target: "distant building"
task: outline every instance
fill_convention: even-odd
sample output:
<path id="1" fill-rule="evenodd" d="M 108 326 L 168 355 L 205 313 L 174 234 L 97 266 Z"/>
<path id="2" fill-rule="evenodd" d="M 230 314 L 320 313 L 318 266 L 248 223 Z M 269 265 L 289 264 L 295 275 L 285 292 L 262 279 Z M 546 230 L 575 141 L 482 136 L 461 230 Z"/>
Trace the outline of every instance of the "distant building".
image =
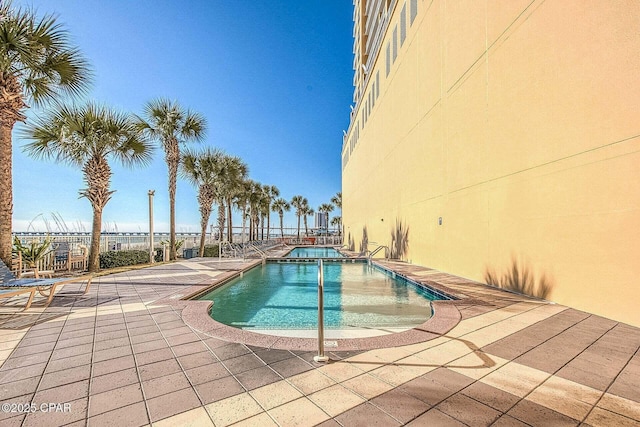
<path id="1" fill-rule="evenodd" d="M 317 228 L 327 229 L 328 227 L 328 213 L 323 212 L 319 212 L 315 214 L 315 222 L 314 227 Z"/>
<path id="2" fill-rule="evenodd" d="M 514 264 L 551 286 L 551 300 L 640 326 L 640 285 L 640 108 L 640 59 L 639 2 L 586 2 L 575 0 L 492 1 L 396 0 L 354 0 L 354 106 L 342 149 L 344 242 L 356 248 L 370 241 L 389 246 L 397 258 L 484 282 L 507 273 Z"/>

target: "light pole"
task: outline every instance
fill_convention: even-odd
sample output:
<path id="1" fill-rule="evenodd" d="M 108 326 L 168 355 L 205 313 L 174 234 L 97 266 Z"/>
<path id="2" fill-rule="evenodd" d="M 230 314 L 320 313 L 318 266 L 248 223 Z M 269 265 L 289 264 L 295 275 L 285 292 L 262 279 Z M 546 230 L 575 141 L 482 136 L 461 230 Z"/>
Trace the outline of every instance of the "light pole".
<path id="1" fill-rule="evenodd" d="M 155 259 L 154 246 L 154 241 L 153 218 L 153 197 L 156 190 L 148 190 L 149 204 L 149 223 L 150 245 L 149 253 L 150 259 L 150 263 L 154 263 Z"/>

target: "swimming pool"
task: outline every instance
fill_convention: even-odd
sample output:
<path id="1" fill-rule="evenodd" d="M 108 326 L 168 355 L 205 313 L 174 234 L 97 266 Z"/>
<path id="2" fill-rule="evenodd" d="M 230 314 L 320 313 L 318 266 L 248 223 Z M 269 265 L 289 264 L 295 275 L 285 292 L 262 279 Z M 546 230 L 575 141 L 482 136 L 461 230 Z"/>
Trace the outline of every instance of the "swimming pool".
<path id="1" fill-rule="evenodd" d="M 317 280 L 318 268 L 316 262 L 299 262 L 295 263 L 267 263 L 245 273 L 243 277 L 237 278 L 198 299 L 214 301 L 210 315 L 216 321 L 239 328 L 276 329 L 308 329 L 317 327 Z M 399 278 L 394 278 L 385 272 L 364 262 L 349 263 L 335 262 L 324 262 L 324 275 L 325 327 L 334 329 L 353 328 L 386 328 L 413 327 L 424 323 L 432 314 L 430 300 L 449 298 Z"/>
<path id="2" fill-rule="evenodd" d="M 290 253 L 285 256 L 288 258 L 335 258 L 344 257 L 337 250 L 331 247 L 298 247 L 293 249 Z"/>

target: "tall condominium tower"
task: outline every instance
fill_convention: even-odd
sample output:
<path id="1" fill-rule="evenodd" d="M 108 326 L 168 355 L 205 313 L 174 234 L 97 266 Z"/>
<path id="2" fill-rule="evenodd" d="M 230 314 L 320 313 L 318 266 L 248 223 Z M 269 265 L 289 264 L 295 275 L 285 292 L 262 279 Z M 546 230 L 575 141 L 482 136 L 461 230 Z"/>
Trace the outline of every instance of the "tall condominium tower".
<path id="1" fill-rule="evenodd" d="M 640 326 L 640 285 L 640 139 L 640 2 L 633 0 L 615 2 L 574 0 L 479 1 L 473 0 L 354 0 L 354 89 L 350 126 L 344 137 L 342 152 L 343 189 L 343 219 L 346 243 L 356 248 L 366 241 L 389 246 L 393 257 L 479 281 L 498 284 L 512 277 L 515 287 L 568 305 Z"/>

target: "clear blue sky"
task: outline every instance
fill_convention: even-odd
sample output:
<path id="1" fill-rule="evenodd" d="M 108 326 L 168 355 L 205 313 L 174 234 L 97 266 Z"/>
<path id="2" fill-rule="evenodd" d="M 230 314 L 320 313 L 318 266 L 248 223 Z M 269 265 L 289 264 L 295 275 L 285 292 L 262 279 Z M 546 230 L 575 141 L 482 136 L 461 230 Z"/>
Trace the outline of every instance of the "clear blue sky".
<path id="1" fill-rule="evenodd" d="M 240 157 L 248 164 L 251 178 L 265 184 L 276 185 L 287 200 L 297 194 L 306 196 L 314 210 L 341 189 L 341 162 L 342 130 L 347 128 L 352 97 L 352 2 L 345 0 L 203 0 L 197 1 L 129 0 L 20 0 L 13 4 L 35 8 L 38 14 L 55 13 L 95 69 L 94 85 L 86 98 L 123 110 L 139 114 L 147 101 L 157 97 L 167 97 L 206 116 L 209 124 L 205 145 L 215 146 Z M 70 228 L 77 228 L 80 221 L 89 232 L 92 215 L 90 204 L 86 199 L 78 199 L 78 190 L 83 188 L 82 172 L 69 166 L 31 159 L 22 152 L 22 142 L 14 130 L 14 231 L 24 231 L 29 223 L 40 214 L 49 219 L 53 230 L 52 212 L 59 214 Z M 151 166 L 132 170 L 113 165 L 112 189 L 117 190 L 103 213 L 103 227 L 112 230 L 114 222 L 120 231 L 148 231 L 147 191 L 155 188 L 155 231 L 168 231 L 168 206 L 167 173 L 162 151 L 158 148 Z M 186 181 L 179 180 L 177 192 L 177 231 L 199 231 L 199 215 L 195 189 Z M 285 218 L 285 225 L 295 226 L 296 217 L 291 212 Z M 31 226 L 46 232 L 41 216 Z M 40 113 L 31 108 L 29 117 Z M 277 214 L 272 214 L 272 222 L 277 222 Z"/>

